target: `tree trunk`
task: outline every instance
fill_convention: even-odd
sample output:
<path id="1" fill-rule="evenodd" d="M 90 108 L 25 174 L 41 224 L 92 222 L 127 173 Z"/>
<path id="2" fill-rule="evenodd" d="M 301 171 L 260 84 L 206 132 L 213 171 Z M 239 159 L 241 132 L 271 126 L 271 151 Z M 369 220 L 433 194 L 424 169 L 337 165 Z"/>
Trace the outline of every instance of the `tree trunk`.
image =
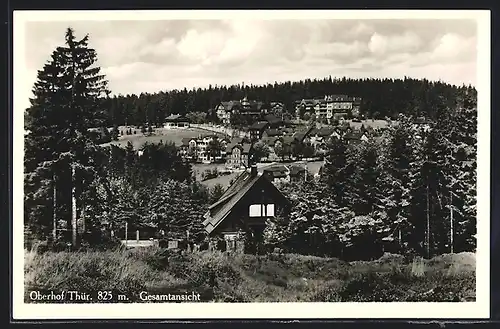
<path id="1" fill-rule="evenodd" d="M 72 175 L 72 202 L 71 200 L 72 208 L 72 220 L 71 218 L 72 226 L 72 243 L 75 248 L 77 244 L 77 210 L 75 190 L 75 169 L 74 164 L 71 165 Z"/>
<path id="2" fill-rule="evenodd" d="M 453 242 L 454 235 L 453 210 L 453 204 L 452 199 L 453 201 L 452 195 L 452 191 L 450 191 L 450 248 L 452 255 L 454 252 L 454 240 Z"/>
<path id="3" fill-rule="evenodd" d="M 427 257 L 430 258 L 430 225 L 429 202 L 429 186 L 427 182 L 426 191 L 426 214 L 427 220 L 426 245 L 426 249 Z"/>
<path id="4" fill-rule="evenodd" d="M 85 213 L 85 204 L 83 200 L 82 199 L 81 211 L 81 215 L 82 229 L 82 233 L 84 233 L 86 232 L 86 228 Z"/>
<path id="5" fill-rule="evenodd" d="M 52 230 L 53 239 L 54 243 L 57 239 L 57 192 L 56 179 L 56 175 L 54 171 L 53 176 L 53 232 Z"/>

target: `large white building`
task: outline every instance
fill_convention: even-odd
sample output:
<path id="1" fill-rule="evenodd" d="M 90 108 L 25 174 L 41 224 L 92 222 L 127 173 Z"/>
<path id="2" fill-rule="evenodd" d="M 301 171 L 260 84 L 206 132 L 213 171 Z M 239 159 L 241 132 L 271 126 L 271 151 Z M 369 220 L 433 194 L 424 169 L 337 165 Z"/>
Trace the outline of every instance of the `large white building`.
<path id="1" fill-rule="evenodd" d="M 341 117 L 350 114 L 354 116 L 360 115 L 359 113 L 361 102 L 361 98 L 357 97 L 352 97 L 345 95 L 327 95 L 320 99 L 304 99 L 296 103 L 296 113 L 299 117 L 301 112 L 308 112 L 315 115 L 319 119 L 327 119 L 329 120 L 338 116 Z"/>

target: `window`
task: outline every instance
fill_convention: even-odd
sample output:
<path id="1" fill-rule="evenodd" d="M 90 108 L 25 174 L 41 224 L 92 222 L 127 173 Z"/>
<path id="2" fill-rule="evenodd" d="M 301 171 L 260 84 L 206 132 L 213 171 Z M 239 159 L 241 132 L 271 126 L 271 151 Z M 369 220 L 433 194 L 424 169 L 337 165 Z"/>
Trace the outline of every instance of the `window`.
<path id="1" fill-rule="evenodd" d="M 270 204 L 266 205 L 266 215 L 269 217 L 274 217 L 274 204 Z"/>
<path id="2" fill-rule="evenodd" d="M 255 205 L 250 205 L 249 210 L 249 216 L 252 217 L 274 217 L 275 215 L 275 209 L 274 204 L 269 204 L 265 205 L 259 204 L 253 204 Z"/>

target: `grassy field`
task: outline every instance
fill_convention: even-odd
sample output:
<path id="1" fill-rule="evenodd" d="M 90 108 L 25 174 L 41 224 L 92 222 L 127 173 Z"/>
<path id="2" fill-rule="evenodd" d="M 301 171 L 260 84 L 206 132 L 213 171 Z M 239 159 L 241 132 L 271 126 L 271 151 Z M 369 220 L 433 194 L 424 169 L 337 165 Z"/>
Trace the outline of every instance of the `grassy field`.
<path id="1" fill-rule="evenodd" d="M 135 128 L 136 134 L 130 135 L 124 135 L 119 137 L 119 140 L 104 144 L 103 145 L 113 144 L 118 146 L 125 147 L 129 140 L 133 145 L 135 149 L 140 148 L 143 144 L 147 142 L 152 143 L 159 143 L 161 140 L 163 143 L 170 142 L 174 142 L 176 146 L 181 146 L 183 138 L 189 138 L 196 137 L 200 135 L 207 135 L 212 133 L 206 130 L 194 128 L 182 129 L 172 129 L 156 128 L 153 135 L 144 135 L 137 129 Z M 121 127 L 120 130 L 125 128 Z"/>
<path id="2" fill-rule="evenodd" d="M 416 259 L 408 260 L 401 256 L 387 254 L 378 260 L 367 262 L 346 262 L 333 258 L 323 258 L 290 254 L 273 254 L 262 256 L 203 252 L 197 253 L 175 254 L 152 247 L 100 252 L 62 253 L 25 251 L 25 282 L 27 303 L 29 291 L 36 289 L 44 291 L 76 290 L 92 292 L 107 290 L 127 295 L 130 302 L 140 302 L 139 291 L 146 291 L 150 294 L 184 293 L 193 291 L 201 294 L 201 301 L 232 302 L 292 302 L 297 301 L 314 302 L 411 301 L 475 301 L 475 255 L 470 253 L 444 255 L 428 260 Z"/>

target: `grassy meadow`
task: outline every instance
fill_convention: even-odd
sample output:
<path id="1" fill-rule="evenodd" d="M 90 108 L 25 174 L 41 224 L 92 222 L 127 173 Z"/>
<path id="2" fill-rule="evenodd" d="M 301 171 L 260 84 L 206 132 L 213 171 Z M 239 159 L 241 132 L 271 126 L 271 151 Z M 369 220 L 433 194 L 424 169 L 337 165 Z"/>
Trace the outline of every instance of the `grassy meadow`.
<path id="1" fill-rule="evenodd" d="M 124 134 L 119 136 L 119 139 L 102 145 L 106 145 L 111 144 L 123 147 L 125 147 L 129 141 L 133 144 L 134 148 L 138 149 L 147 142 L 156 144 L 162 141 L 163 143 L 172 142 L 177 146 L 181 146 L 183 138 L 189 138 L 196 137 L 200 135 L 207 135 L 213 133 L 207 130 L 197 128 L 175 129 L 155 128 L 153 134 L 149 135 L 145 135 L 141 133 L 140 129 L 131 128 L 133 135 L 125 135 L 126 127 L 119 127 L 119 131 L 124 131 Z"/>
<path id="2" fill-rule="evenodd" d="M 215 252 L 175 253 L 153 247 L 145 247 L 126 250 L 46 253 L 39 253 L 35 250 L 25 251 L 25 294 L 27 303 L 29 292 L 35 289 L 49 291 L 74 290 L 93 292 L 105 290 L 128 295 L 129 302 L 140 302 L 139 293 L 144 290 L 151 294 L 200 293 L 202 302 L 327 302 L 406 301 L 475 301 L 475 254 L 467 253 L 442 255 L 429 260 L 417 259 L 407 259 L 403 256 L 387 254 L 378 260 L 348 263 L 334 258 L 324 258 L 291 254 L 272 254 L 261 256 Z"/>

